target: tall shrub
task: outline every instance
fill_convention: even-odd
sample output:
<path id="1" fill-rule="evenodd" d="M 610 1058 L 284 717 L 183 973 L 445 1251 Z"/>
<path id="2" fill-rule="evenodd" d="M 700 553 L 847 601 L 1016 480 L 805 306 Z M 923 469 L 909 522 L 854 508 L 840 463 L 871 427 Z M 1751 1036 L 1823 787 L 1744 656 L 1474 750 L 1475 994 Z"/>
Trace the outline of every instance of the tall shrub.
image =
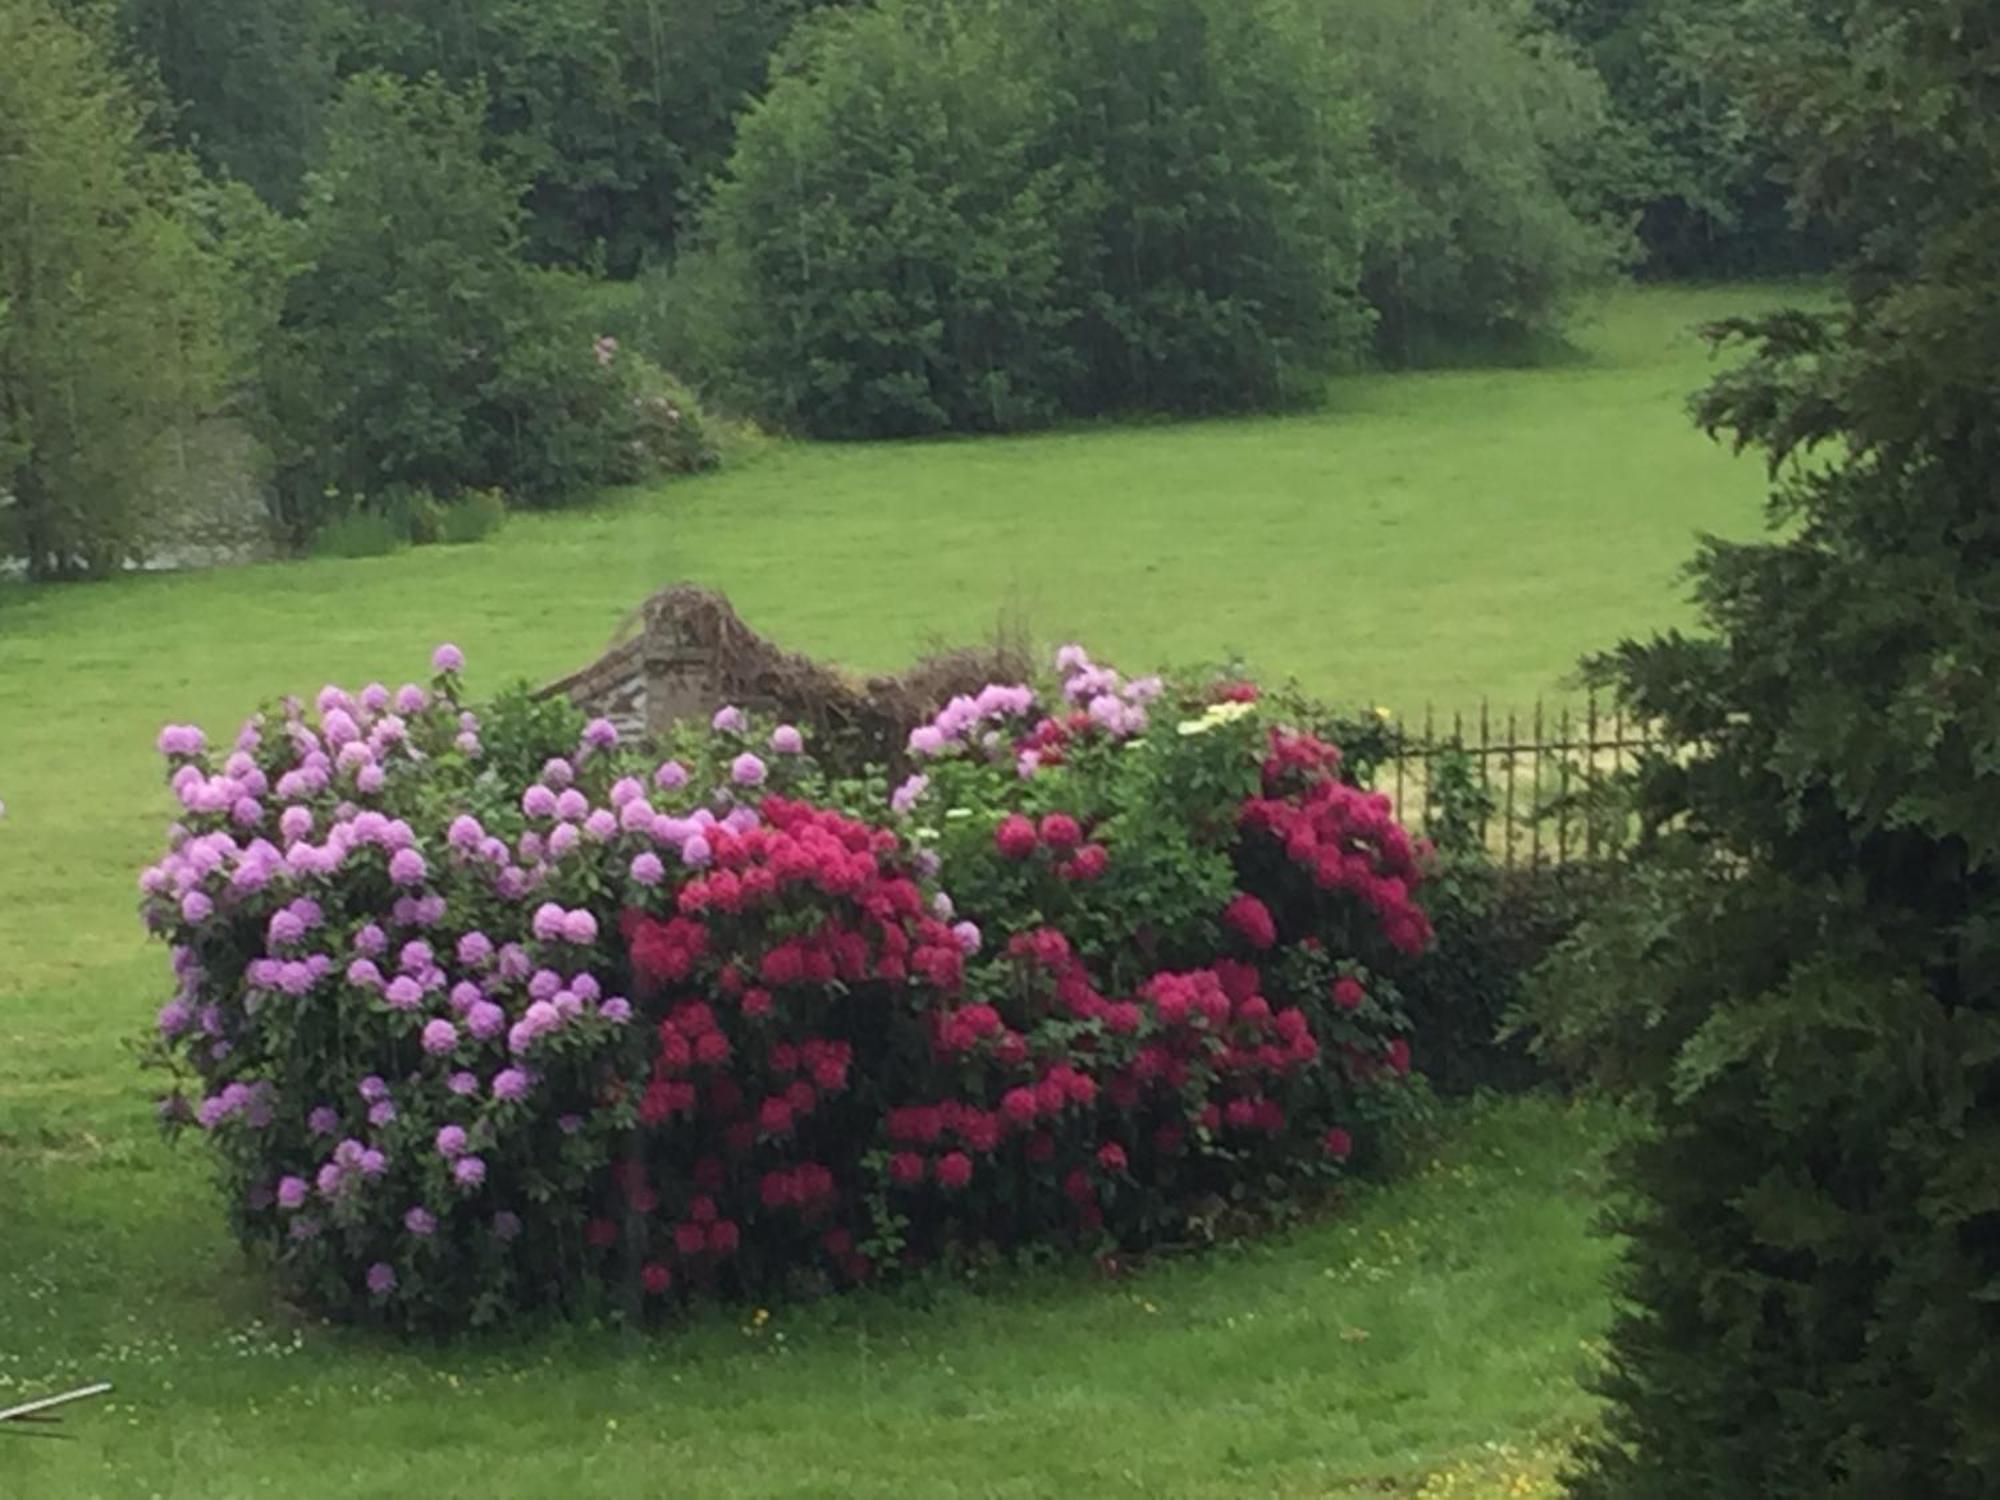
<path id="1" fill-rule="evenodd" d="M 326 520 L 350 510 L 399 506 L 408 497 L 494 487 L 536 504 L 627 474 L 633 398 L 615 361 L 601 359 L 572 284 L 531 270 L 520 258 L 518 184 L 482 157 L 480 102 L 432 80 L 414 85 L 373 73 L 349 81 L 331 112 L 323 164 L 311 174 L 298 231 L 297 270 L 286 286 L 280 328 L 265 365 L 270 440 L 279 462 L 274 502 L 279 523 L 293 540 L 302 540 Z"/>
<path id="2" fill-rule="evenodd" d="M 227 277 L 191 226 L 187 202 L 194 180 L 186 162 L 154 148 L 154 126 L 141 95 L 111 63 L 105 37 L 44 0 L 9 0 L 0 6 L 0 307 L 0 533 L 0 553 L 21 556 L 42 577 L 99 573 L 143 556 L 158 540 L 155 476 L 224 386 Z"/>
<path id="3" fill-rule="evenodd" d="M 821 435 L 905 434 L 947 428 L 1007 428 L 1045 419 L 1060 409 L 1076 368 L 1064 328 L 1076 315 L 1064 291 L 1064 265 L 1082 228 L 1077 174 L 1045 150 L 1050 102 L 1022 26 L 1005 25 L 996 7 L 911 4 L 898 3 L 838 16 L 819 28 L 743 124 L 731 166 L 705 219 L 717 296 L 730 317 L 721 334 L 722 384 L 753 410 Z"/>
<path id="4" fill-rule="evenodd" d="M 1637 711 L 1697 748 L 1689 759 L 1656 764 L 1641 787 L 1642 808 L 1679 859 L 1710 874 L 1652 886 L 1672 903 L 1636 950 L 1630 1006 L 1657 1019 L 1629 1056 L 1655 1124 L 1621 1161 L 1628 1196 L 1627 1310 L 1613 1332 L 1606 1436 L 1589 1448 L 1572 1493 L 1595 1500 L 1748 1495 L 1836 1500 L 1895 1495 L 1975 1500 L 2000 1482 L 2000 761 L 1994 477 L 2000 458 L 2000 7 L 1991 0 L 1941 0 L 1918 10 L 1886 0 L 1847 0 L 1840 46 L 1768 76 L 1772 126 L 1815 210 L 1855 232 L 1862 246 L 1834 314 L 1785 313 L 1732 328 L 1755 352 L 1701 398 L 1703 420 L 1769 457 L 1777 476 L 1769 541 L 1705 544 L 1692 570 L 1708 633 L 1629 643 L 1598 666 Z"/>
<path id="5" fill-rule="evenodd" d="M 1377 316 L 1377 348 L 1388 358 L 1404 360 L 1554 331 L 1575 296 L 1603 282 L 1617 269 L 1628 240 L 1610 197 L 1623 172 L 1622 141 L 1598 75 L 1532 25 L 1524 6 L 1455 0 L 1352 0 L 1324 11 L 1334 44 L 1360 61 L 1357 79 L 1370 104 L 1379 198 L 1368 242 L 1364 291 Z"/>
<path id="6" fill-rule="evenodd" d="M 1192 410 L 1267 406 L 1358 346 L 1364 321 L 1354 290 L 1360 241 L 1354 185 L 1363 149 L 1359 110 L 1329 79 L 1327 56 L 1288 4 L 1175 0 L 1072 5 L 894 2 L 813 27 L 740 132 L 736 153 L 705 220 L 707 250 L 693 276 L 732 312 L 712 355 L 741 398 L 779 420 L 827 435 L 1018 427 L 1054 416 L 1133 408 Z"/>

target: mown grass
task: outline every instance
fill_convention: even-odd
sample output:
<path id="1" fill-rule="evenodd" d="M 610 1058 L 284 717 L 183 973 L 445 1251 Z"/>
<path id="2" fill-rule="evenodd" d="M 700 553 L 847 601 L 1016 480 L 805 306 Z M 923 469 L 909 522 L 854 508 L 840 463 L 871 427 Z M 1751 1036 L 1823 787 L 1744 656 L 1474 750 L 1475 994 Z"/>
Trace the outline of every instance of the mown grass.
<path id="1" fill-rule="evenodd" d="M 1457 1112 L 1435 1157 L 1393 1188 L 1364 1193 L 1349 1213 L 1248 1248 L 1156 1263 L 1119 1279 L 1080 1267 L 779 1310 L 766 1321 L 720 1312 L 664 1337 L 571 1329 L 495 1347 L 410 1348 L 284 1318 L 241 1278 L 187 1172 L 150 1147 L 77 1141 L 64 1150 L 11 1148 L 5 1182 L 31 1212 L 8 1227 L 0 1270 L 0 1396 L 110 1378 L 117 1391 L 72 1416 L 73 1444 L 0 1437 L 0 1492 L 24 1496 L 688 1495 L 799 1497 L 1309 1496 L 1506 1493 L 1444 1482 L 1452 1476 L 1527 1473 L 1485 1451 L 1490 1442 L 1550 1453 L 1589 1416 L 1576 1377 L 1593 1361 L 1609 1245 L 1588 1235 L 1598 1146 L 1615 1122 L 1600 1111 L 1529 1099 Z"/>
<path id="2" fill-rule="evenodd" d="M 1130 668 L 1237 652 L 1336 698 L 1401 706 L 1523 700 L 1557 688 L 1580 650 L 1683 618 L 1674 578 L 1697 530 L 1751 531 L 1762 479 L 1689 430 L 1682 402 L 1710 368 L 1693 323 L 1782 301 L 1781 288 L 1715 288 L 1621 293 L 1582 334 L 1579 358 L 1541 369 L 1443 371 L 1341 380 L 1326 412 L 1275 419 L 1098 429 L 1000 441 L 766 448 L 730 470 L 559 515 L 518 517 L 491 543 L 52 589 L 0 588 L 0 1158 L 0 1391 L 101 1371 L 125 1382 L 117 1412 L 80 1416 L 77 1446 L 0 1439 L 0 1494 L 342 1493 L 689 1489 L 702 1494 L 1325 1494 L 1339 1478 L 1482 1464 L 1483 1445 L 1557 1431 L 1584 1410 L 1569 1377 L 1604 1305 L 1575 1171 L 1601 1124 L 1528 1103 L 1461 1121 L 1446 1170 L 1252 1256 L 1160 1268 L 1132 1291 L 1056 1275 L 991 1295 L 951 1294 L 923 1312 L 872 1303 L 804 1313 L 783 1350 L 716 1324 L 655 1345 L 565 1335 L 506 1352 L 425 1354 L 282 1324 L 223 1244 L 193 1155 L 168 1156 L 151 1137 L 146 1088 L 120 1047 L 156 1005 L 165 964 L 133 920 L 133 872 L 159 848 L 167 807 L 150 742 L 167 719 L 226 729 L 267 696 L 420 671 L 433 641 L 465 646 L 478 684 L 554 674 L 588 659 L 638 598 L 683 576 L 725 588 L 751 621 L 788 644 L 876 668 L 1019 613 L 1045 639 L 1077 637 Z M 1371 1282 L 1340 1270 L 1370 1247 L 1408 1242 L 1396 1272 Z"/>

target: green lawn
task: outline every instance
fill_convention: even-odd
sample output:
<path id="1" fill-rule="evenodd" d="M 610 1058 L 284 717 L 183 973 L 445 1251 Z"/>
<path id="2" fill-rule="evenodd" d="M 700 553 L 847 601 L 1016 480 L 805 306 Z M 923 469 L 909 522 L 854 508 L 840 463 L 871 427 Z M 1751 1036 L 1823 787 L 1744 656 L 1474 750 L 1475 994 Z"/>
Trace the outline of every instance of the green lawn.
<path id="1" fill-rule="evenodd" d="M 1689 430 L 1682 403 L 1710 366 L 1689 325 L 1780 300 L 1778 289 L 1625 292 L 1580 332 L 1581 357 L 1553 368 L 1353 377 L 1319 415 L 894 446 L 770 446 L 730 471 L 556 516 L 519 518 L 490 545 L 43 590 L 0 588 L 0 1392 L 103 1372 L 123 1382 L 118 1411 L 85 1414 L 74 1446 L 0 1438 L 0 1494 L 550 1492 L 846 1495 L 1327 1494 L 1339 1476 L 1402 1476 L 1573 1423 L 1583 1410 L 1570 1378 L 1604 1307 L 1573 1168 L 1591 1158 L 1592 1122 L 1528 1103 L 1457 1121 L 1439 1172 L 1250 1258 L 1157 1269 L 1133 1287 L 1054 1279 L 917 1312 L 866 1303 L 804 1315 L 784 1347 L 719 1327 L 637 1349 L 581 1338 L 513 1351 L 424 1356 L 282 1323 L 224 1250 L 193 1154 L 168 1155 L 151 1137 L 144 1089 L 120 1048 L 156 1005 L 165 965 L 134 920 L 134 871 L 158 849 L 167 807 L 150 742 L 170 718 L 226 730 L 266 695 L 420 672 L 435 640 L 464 645 L 477 683 L 550 674 L 589 659 L 619 616 L 653 587 L 684 576 L 725 588 L 752 622 L 790 644 L 874 668 L 1017 613 L 1047 640 L 1075 636 L 1130 668 L 1236 651 L 1335 696 L 1404 707 L 1523 701 L 1556 688 L 1580 650 L 1683 617 L 1674 577 L 1696 531 L 1754 529 L 1761 476 Z"/>

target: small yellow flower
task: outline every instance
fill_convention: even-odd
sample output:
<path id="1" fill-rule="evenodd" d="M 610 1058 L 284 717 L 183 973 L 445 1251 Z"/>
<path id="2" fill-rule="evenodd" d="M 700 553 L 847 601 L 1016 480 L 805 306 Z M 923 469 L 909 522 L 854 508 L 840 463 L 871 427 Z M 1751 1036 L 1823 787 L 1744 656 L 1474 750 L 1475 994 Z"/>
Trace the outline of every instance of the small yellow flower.
<path id="1" fill-rule="evenodd" d="M 1386 722 L 1393 717 L 1391 710 L 1388 707 L 1377 705 L 1373 711 L 1375 716 L 1379 720 Z"/>

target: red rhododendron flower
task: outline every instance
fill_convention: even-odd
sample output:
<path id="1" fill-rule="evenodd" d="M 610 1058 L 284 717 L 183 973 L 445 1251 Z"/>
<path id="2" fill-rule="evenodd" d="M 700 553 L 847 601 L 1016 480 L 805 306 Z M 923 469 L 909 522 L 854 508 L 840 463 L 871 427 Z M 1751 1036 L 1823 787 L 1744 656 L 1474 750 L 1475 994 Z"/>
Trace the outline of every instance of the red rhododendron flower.
<path id="1" fill-rule="evenodd" d="M 1099 879 L 1109 867 L 1109 853 L 1103 844 L 1091 843 L 1082 846 L 1064 866 L 1068 879 L 1085 883 Z"/>
<path id="2" fill-rule="evenodd" d="M 1109 1173 L 1123 1173 L 1127 1167 L 1127 1155 L 1122 1145 L 1116 1142 L 1106 1142 L 1099 1147 L 1096 1158 L 1100 1168 Z"/>
<path id="3" fill-rule="evenodd" d="M 707 1243 L 707 1229 L 702 1223 L 684 1222 L 674 1227 L 673 1236 L 676 1250 L 684 1256 L 694 1256 L 703 1253 Z"/>
<path id="4" fill-rule="evenodd" d="M 710 1253 L 719 1257 L 734 1254 L 740 1243 L 740 1230 L 738 1225 L 730 1220 L 720 1220 L 707 1227 L 707 1248 Z"/>
<path id="5" fill-rule="evenodd" d="M 761 1133 L 768 1136 L 784 1136 L 792 1130 L 793 1112 L 790 1103 L 782 1096 L 770 1096 L 760 1104 L 758 1112 L 758 1126 Z"/>
<path id="6" fill-rule="evenodd" d="M 1332 989 L 1332 999 L 1336 1006 L 1343 1010 L 1352 1011 L 1359 1008 L 1365 999 L 1365 992 L 1361 984 L 1352 977 L 1344 976 L 1334 982 Z"/>
<path id="7" fill-rule="evenodd" d="M 1326 1132 L 1323 1143 L 1326 1155 L 1336 1161 L 1344 1161 L 1351 1155 L 1353 1148 L 1353 1141 L 1349 1132 L 1339 1127 L 1333 1127 Z"/>
<path id="8" fill-rule="evenodd" d="M 1001 821 L 995 831 L 996 846 L 1003 857 L 1014 860 L 1025 859 L 1034 852 L 1038 842 L 1037 828 L 1028 818 L 1019 814 L 1010 814 Z"/>
<path id="9" fill-rule="evenodd" d="M 941 1156 L 935 1164 L 935 1176 L 940 1185 L 948 1189 L 955 1190 L 962 1188 L 968 1184 L 972 1176 L 973 1164 L 970 1157 L 962 1152 L 953 1151 Z"/>
<path id="10" fill-rule="evenodd" d="M 585 1230 L 586 1243 L 595 1248 L 607 1248 L 615 1242 L 617 1237 L 617 1228 L 614 1222 L 607 1218 L 597 1217 L 588 1221 Z"/>
<path id="11" fill-rule="evenodd" d="M 719 1031 L 707 1031 L 696 1038 L 693 1047 L 694 1059 L 705 1066 L 720 1066 L 728 1061 L 731 1049 L 727 1036 Z"/>
<path id="12" fill-rule="evenodd" d="M 642 1286 L 645 1292 L 652 1295 L 664 1294 L 672 1285 L 672 1274 L 668 1267 L 657 1262 L 648 1262 L 642 1268 L 640 1277 Z"/>
<path id="13" fill-rule="evenodd" d="M 1083 1168 L 1075 1168 L 1067 1175 L 1063 1184 L 1063 1192 L 1072 1202 L 1085 1203 L 1094 1200 L 1095 1191 L 1088 1175 Z"/>
<path id="14" fill-rule="evenodd" d="M 898 1152 L 889 1159 L 889 1170 L 892 1181 L 903 1186 L 912 1186 L 922 1182 L 926 1172 L 926 1159 L 916 1152 Z"/>
<path id="15" fill-rule="evenodd" d="M 1028 1124 L 1033 1122 L 1040 1110 L 1039 1097 L 1035 1089 L 1023 1086 L 1018 1086 L 1007 1091 L 1002 1098 L 1000 1107 L 1007 1118 L 1017 1124 Z"/>
<path id="16" fill-rule="evenodd" d="M 1049 813 L 1042 818 L 1039 828 L 1040 841 L 1054 851 L 1065 852 L 1075 847 L 1082 839 L 1081 829 L 1076 819 L 1065 813 Z"/>
<path id="17" fill-rule="evenodd" d="M 1246 892 L 1239 892 L 1223 911 L 1224 923 L 1239 935 L 1253 948 L 1261 951 L 1274 946 L 1277 936 L 1274 921 L 1267 906 L 1258 897 Z"/>
<path id="18" fill-rule="evenodd" d="M 960 1137 L 977 1152 L 989 1153 L 997 1149 L 1002 1137 L 1002 1125 L 999 1116 L 982 1113 L 976 1113 L 963 1120 L 959 1128 Z"/>
<path id="19" fill-rule="evenodd" d="M 1412 1065 L 1412 1051 L 1407 1040 L 1397 1036 L 1388 1043 L 1387 1060 L 1390 1067 L 1396 1074 L 1403 1075 L 1409 1073 Z"/>

